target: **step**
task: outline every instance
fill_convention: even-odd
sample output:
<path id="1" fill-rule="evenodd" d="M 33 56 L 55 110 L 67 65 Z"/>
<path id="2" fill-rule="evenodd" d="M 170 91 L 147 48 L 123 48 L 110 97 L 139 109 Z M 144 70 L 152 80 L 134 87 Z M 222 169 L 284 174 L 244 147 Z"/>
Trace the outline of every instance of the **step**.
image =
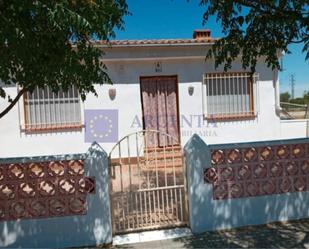
<path id="1" fill-rule="evenodd" d="M 160 169 L 168 168 L 170 169 L 174 167 L 177 168 L 183 167 L 183 165 L 182 161 L 179 161 L 175 162 L 175 160 L 173 164 L 173 162 L 160 163 L 154 164 L 156 163 L 151 163 L 144 165 L 146 164 L 141 164 L 141 166 L 143 169 L 144 171 L 144 169 L 149 170 Z"/>
<path id="2" fill-rule="evenodd" d="M 173 151 L 171 150 L 178 151 L 182 151 L 182 149 L 180 145 L 174 145 L 174 146 L 158 147 L 149 147 L 144 149 L 145 152 L 160 152 L 165 150 L 166 151 Z"/>
<path id="3" fill-rule="evenodd" d="M 183 166 L 183 161 L 181 160 L 175 160 L 174 162 L 170 161 L 167 161 L 165 164 L 165 161 L 157 161 L 157 164 L 154 159 L 154 161 L 148 161 L 145 163 L 146 161 L 141 161 L 140 160 L 139 165 L 144 171 L 145 169 L 149 169 L 153 170 L 157 168 L 156 167 L 159 169 L 168 168 L 174 168 L 172 167 L 178 168 Z M 130 165 L 125 163 L 119 164 L 119 162 L 115 162 L 110 165 L 112 166 L 118 166 L 125 167 Z M 137 167 L 138 165 L 137 163 L 130 163 L 131 167 Z"/>
<path id="4" fill-rule="evenodd" d="M 166 159 L 169 158 L 182 158 L 183 155 L 181 151 L 179 151 L 175 152 L 177 151 L 169 153 L 167 152 L 163 153 L 149 154 L 145 155 L 144 158 L 148 159 L 152 159 L 156 160 L 154 159 L 160 160 L 166 158 Z"/>
<path id="5" fill-rule="evenodd" d="M 145 156 L 137 158 L 138 157 L 133 157 L 127 158 L 129 157 L 119 158 L 115 158 L 111 159 L 111 166 L 113 166 L 128 165 L 130 162 L 131 166 L 133 164 L 137 164 L 138 158 L 140 162 L 151 161 L 155 161 L 159 162 L 163 160 L 175 160 L 182 159 L 183 155 L 181 151 L 177 152 L 171 153 L 164 153 L 153 155 L 155 154 L 149 155 L 149 154 Z"/>
<path id="6" fill-rule="evenodd" d="M 113 237 L 113 246 L 128 244 L 145 242 L 169 239 L 181 238 L 182 237 L 191 236 L 192 234 L 190 229 L 188 228 L 177 228 L 173 229 L 169 229 L 161 230 L 149 231 L 137 233 L 132 233 L 121 235 L 117 235 Z M 127 247 L 130 248 L 130 246 Z"/>

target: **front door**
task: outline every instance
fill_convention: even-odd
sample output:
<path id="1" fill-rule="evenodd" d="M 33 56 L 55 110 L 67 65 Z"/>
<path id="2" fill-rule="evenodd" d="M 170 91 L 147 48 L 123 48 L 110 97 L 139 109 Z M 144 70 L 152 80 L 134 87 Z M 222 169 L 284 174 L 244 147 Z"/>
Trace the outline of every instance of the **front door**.
<path id="1" fill-rule="evenodd" d="M 159 132 L 157 136 L 148 138 L 148 147 L 158 147 L 175 145 L 180 143 L 179 126 L 178 101 L 178 85 L 177 76 L 155 76 L 153 77 L 141 77 L 140 81 L 143 116 L 143 124 L 145 130 L 155 130 L 170 135 L 173 139 L 160 136 Z"/>

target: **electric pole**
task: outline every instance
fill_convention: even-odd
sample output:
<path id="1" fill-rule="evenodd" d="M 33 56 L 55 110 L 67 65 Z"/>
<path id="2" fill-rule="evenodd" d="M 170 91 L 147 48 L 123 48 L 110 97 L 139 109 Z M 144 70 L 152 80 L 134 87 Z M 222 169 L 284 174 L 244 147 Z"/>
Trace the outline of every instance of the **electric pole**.
<path id="1" fill-rule="evenodd" d="M 294 99 L 295 95 L 295 74 L 291 74 L 290 78 L 291 90 L 291 98 Z"/>

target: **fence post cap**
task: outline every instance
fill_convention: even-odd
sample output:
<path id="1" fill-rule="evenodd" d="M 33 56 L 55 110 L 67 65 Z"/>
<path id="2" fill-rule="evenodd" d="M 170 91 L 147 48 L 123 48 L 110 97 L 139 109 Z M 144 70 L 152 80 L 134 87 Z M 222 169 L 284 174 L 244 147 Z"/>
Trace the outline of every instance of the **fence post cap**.
<path id="1" fill-rule="evenodd" d="M 94 153 L 94 152 L 98 152 L 102 153 L 105 157 L 108 157 L 108 155 L 106 151 L 101 147 L 99 143 L 95 142 L 93 142 L 90 147 L 89 146 L 87 153 L 85 154 L 90 155 Z"/>
<path id="2" fill-rule="evenodd" d="M 185 151 L 191 150 L 190 149 L 193 145 L 194 147 L 197 146 L 207 147 L 207 145 L 204 141 L 199 135 L 195 133 L 188 141 L 185 145 L 184 148 Z"/>

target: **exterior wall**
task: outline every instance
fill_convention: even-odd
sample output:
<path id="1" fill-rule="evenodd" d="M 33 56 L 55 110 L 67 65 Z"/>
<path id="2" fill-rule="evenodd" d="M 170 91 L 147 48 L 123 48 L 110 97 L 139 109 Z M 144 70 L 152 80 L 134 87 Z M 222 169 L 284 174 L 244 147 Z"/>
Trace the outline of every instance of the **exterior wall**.
<path id="1" fill-rule="evenodd" d="M 55 160 L 68 160 L 74 158 L 78 159 L 80 157 L 85 158 L 85 176 L 95 176 L 96 184 L 96 193 L 87 196 L 87 214 L 83 215 L 34 219 L 21 219 L 9 221 L 0 221 L 0 247 L 25 248 L 59 248 L 70 247 L 91 246 L 103 244 L 108 244 L 112 242 L 111 212 L 109 198 L 108 175 L 108 165 L 107 154 L 97 144 L 93 144 L 86 154 L 82 155 L 69 155 L 53 157 L 49 156 L 36 158 L 15 158 L 1 159 L 0 163 L 20 163 Z"/>
<path id="2" fill-rule="evenodd" d="M 262 62 L 258 64 L 257 70 L 259 74 L 258 101 L 259 105 L 257 118 L 253 120 L 209 123 L 203 119 L 202 100 L 202 74 L 215 71 L 213 61 L 205 61 L 204 55 L 206 51 L 204 46 L 180 47 L 170 47 L 114 48 L 106 50 L 105 63 L 108 68 L 108 72 L 114 84 L 113 86 L 105 85 L 101 86 L 97 85 L 96 89 L 99 96 L 89 95 L 83 105 L 83 109 L 119 109 L 119 139 L 128 134 L 142 129 L 142 116 L 139 80 L 140 76 L 171 75 L 177 75 L 179 83 L 179 101 L 181 136 L 183 146 L 195 132 L 199 134 L 205 142 L 213 144 L 218 143 L 243 142 L 251 140 L 259 141 L 294 137 L 294 133 L 286 132 L 276 114 L 275 91 L 275 83 L 279 77 L 266 67 Z M 0 138 L 1 144 L 0 157 L 31 156 L 48 154 L 81 153 L 87 149 L 90 144 L 84 142 L 85 128 L 79 131 L 51 132 L 32 134 L 26 134 L 20 130 L 19 124 L 23 121 L 23 104 L 21 100 L 4 118 L 0 119 Z M 111 87 L 116 89 L 116 98 L 111 101 L 108 95 L 108 91 Z M 102 143 L 101 145 L 108 154 L 115 143 Z M 162 72 L 157 73 L 154 66 L 156 61 L 162 61 Z M 240 63 L 235 62 L 231 71 L 242 71 Z M 16 96 L 16 87 L 11 87 L 6 89 L 11 96 Z M 188 86 L 194 86 L 194 92 L 191 97 L 188 93 Z M 0 99 L 0 110 L 5 108 L 6 102 Z M 302 124 L 298 123 L 298 129 L 302 130 Z M 298 136 L 302 136 L 301 131 Z"/>
<path id="3" fill-rule="evenodd" d="M 205 183 L 204 174 L 205 170 L 210 168 L 212 164 L 211 159 L 211 149 L 221 149 L 246 147 L 298 144 L 306 143 L 308 148 L 309 139 L 300 139 L 281 141 L 270 141 L 263 143 L 254 143 L 236 144 L 207 146 L 199 136 L 194 135 L 186 145 L 185 149 L 187 172 L 188 192 L 190 223 L 191 229 L 193 233 L 201 233 L 208 230 L 224 229 L 249 225 L 262 224 L 275 221 L 283 221 L 292 219 L 309 218 L 309 203 L 305 201 L 309 198 L 308 186 L 300 192 L 286 193 L 276 194 L 257 196 L 248 196 L 241 198 L 232 199 L 228 198 L 218 199 L 214 199 L 213 185 Z M 304 158 L 308 158 L 308 151 L 303 154 Z M 278 179 L 272 179 L 268 178 L 267 180 L 275 181 Z M 259 187 L 264 189 L 264 184 Z M 216 168 L 220 170 L 220 165 Z M 304 172 L 303 177 L 307 177 Z M 249 184 L 253 180 L 248 180 Z"/>
<path id="4" fill-rule="evenodd" d="M 280 131 L 281 137 L 286 138 L 296 138 L 309 137 L 309 119 L 305 120 L 305 119 L 301 120 L 281 120 L 280 125 Z"/>

